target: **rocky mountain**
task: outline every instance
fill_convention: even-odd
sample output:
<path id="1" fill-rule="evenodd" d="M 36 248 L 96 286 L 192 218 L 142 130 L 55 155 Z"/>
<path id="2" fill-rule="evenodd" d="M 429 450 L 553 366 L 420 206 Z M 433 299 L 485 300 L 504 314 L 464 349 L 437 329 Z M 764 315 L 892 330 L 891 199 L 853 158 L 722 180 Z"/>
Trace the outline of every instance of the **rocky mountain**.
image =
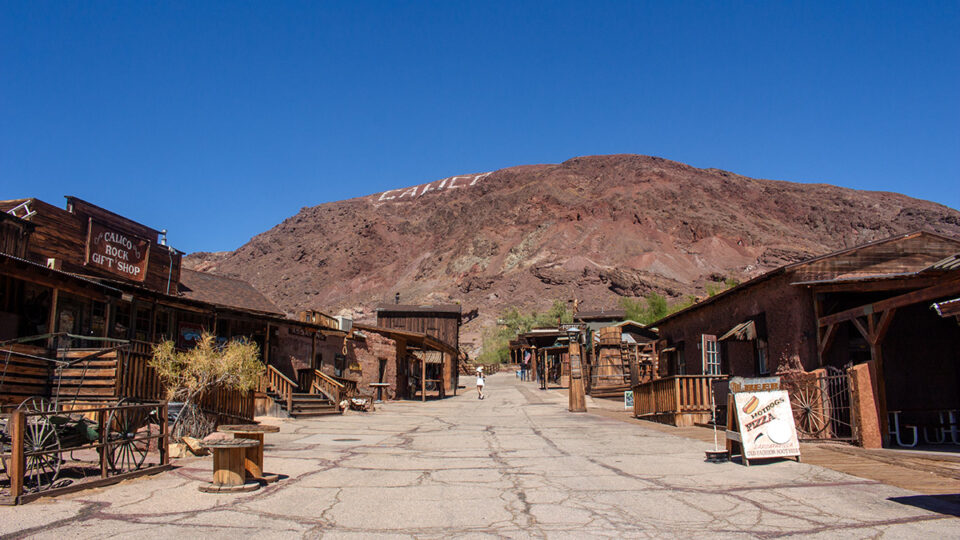
<path id="1" fill-rule="evenodd" d="M 480 329 L 507 307 L 547 309 L 554 299 L 579 299 L 584 310 L 616 306 L 619 296 L 642 296 L 654 290 L 671 298 L 704 294 L 708 284 L 728 278 L 743 280 L 784 264 L 837 249 L 921 228 L 960 237 L 960 211 L 895 193 L 858 191 L 827 185 L 755 179 L 716 169 L 700 169 L 661 158 L 635 155 L 576 157 L 559 164 L 518 166 L 487 173 L 462 175 L 364 197 L 307 207 L 233 252 L 195 253 L 185 259 L 187 267 L 244 278 L 285 310 L 317 309 L 369 319 L 378 303 L 391 302 L 398 291 L 403 303 L 461 303 L 466 311 L 477 308 L 480 316 L 464 327 L 464 341 L 476 340 Z"/>

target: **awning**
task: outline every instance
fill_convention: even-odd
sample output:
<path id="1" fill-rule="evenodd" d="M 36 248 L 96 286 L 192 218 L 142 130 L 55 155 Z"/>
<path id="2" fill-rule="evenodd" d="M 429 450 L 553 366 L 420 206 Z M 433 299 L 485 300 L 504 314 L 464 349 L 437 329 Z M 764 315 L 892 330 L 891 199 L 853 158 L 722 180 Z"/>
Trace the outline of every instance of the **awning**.
<path id="1" fill-rule="evenodd" d="M 735 326 L 718 339 L 721 340 L 732 339 L 741 340 L 755 340 L 757 336 L 756 326 L 754 320 L 749 320 Z"/>
<path id="2" fill-rule="evenodd" d="M 414 356 L 414 357 L 423 362 L 427 364 L 443 364 L 443 353 L 439 351 L 414 351 L 410 353 Z"/>

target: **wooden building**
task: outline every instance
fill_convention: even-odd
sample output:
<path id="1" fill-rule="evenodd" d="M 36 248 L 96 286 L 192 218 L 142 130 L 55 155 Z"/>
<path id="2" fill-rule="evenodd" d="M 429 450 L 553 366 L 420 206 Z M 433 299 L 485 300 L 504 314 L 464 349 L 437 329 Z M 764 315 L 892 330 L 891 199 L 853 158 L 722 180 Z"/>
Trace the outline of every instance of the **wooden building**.
<path id="1" fill-rule="evenodd" d="M 596 331 L 603 327 L 609 326 L 627 320 L 626 311 L 621 309 L 603 309 L 599 310 L 589 310 L 579 311 L 572 316 L 575 323 L 581 323 L 591 330 Z"/>
<path id="2" fill-rule="evenodd" d="M 569 388 L 570 365 L 569 356 L 569 347 L 571 336 L 578 341 L 583 330 L 580 325 L 564 325 L 558 328 L 536 328 L 520 335 L 516 341 L 518 348 L 514 350 L 523 355 L 528 350 L 531 354 L 531 381 L 537 382 L 541 389 L 558 388 Z"/>
<path id="3" fill-rule="evenodd" d="M 709 419 L 709 390 L 712 385 L 719 403 L 725 403 L 725 384 L 717 382 L 731 375 L 752 377 L 780 374 L 786 383 L 815 389 L 798 393 L 817 396 L 813 404 L 798 403 L 802 409 L 828 411 L 823 418 L 806 419 L 798 412 L 798 428 L 806 438 L 848 439 L 872 447 L 889 438 L 889 422 L 895 413 L 895 423 L 924 427 L 936 432 L 940 416 L 935 412 L 960 409 L 960 327 L 938 316 L 930 304 L 960 296 L 960 266 L 950 263 L 960 251 L 960 240 L 921 231 L 849 248 L 781 267 L 657 321 L 660 379 L 636 390 L 654 395 L 654 386 L 677 388 L 659 395 L 668 396 L 671 403 L 637 403 L 637 415 L 663 415 L 665 408 L 672 415 Z M 850 370 L 862 365 L 869 369 L 875 390 L 854 392 L 849 388 Z"/>
<path id="4" fill-rule="evenodd" d="M 329 335 L 342 339 L 337 352 L 344 350 L 342 340 L 346 334 L 317 323 L 291 320 L 252 287 L 239 280 L 181 269 L 181 252 L 167 246 L 158 231 L 74 197 L 68 197 L 65 210 L 35 199 L 0 201 L 3 246 L 0 263 L 0 341 L 41 334 L 65 333 L 77 336 L 69 346 L 83 346 L 84 337 L 127 339 L 144 363 L 152 344 L 169 339 L 186 348 L 205 330 L 213 331 L 221 340 L 242 336 L 259 344 L 270 375 L 265 383 L 290 412 L 294 399 L 300 388 L 286 383 L 298 376 L 297 368 L 312 368 Z M 252 396 L 230 413 L 239 419 L 252 419 Z M 338 393 L 310 405 L 314 409 L 335 409 Z M 142 377 L 157 377 L 149 370 L 141 370 Z M 155 395 L 128 396 L 154 399 Z M 158 388 L 153 382 L 144 387 Z"/>
<path id="5" fill-rule="evenodd" d="M 599 328 L 594 334 L 588 356 L 588 379 L 587 392 L 593 397 L 613 397 L 622 398 L 624 392 L 630 390 L 633 385 L 649 381 L 654 377 L 657 364 L 656 348 L 657 332 L 633 321 L 624 321 Z"/>
<path id="6" fill-rule="evenodd" d="M 424 353 L 416 358 L 421 372 L 426 372 L 425 376 L 417 374 L 416 366 L 405 365 L 398 368 L 404 375 L 406 381 L 420 378 L 431 381 L 441 381 L 434 384 L 443 386 L 437 391 L 444 395 L 454 395 L 459 381 L 459 337 L 462 320 L 461 306 L 457 304 L 441 305 L 410 305 L 395 304 L 378 306 L 376 328 L 409 333 L 406 338 L 398 333 L 389 337 L 396 340 L 399 336 L 403 342 L 415 338 L 419 343 L 437 342 L 436 346 L 423 347 Z M 397 359 L 409 358 L 405 351 L 398 350 Z"/>
<path id="7" fill-rule="evenodd" d="M 430 393 L 439 399 L 456 393 L 457 372 L 452 381 L 443 377 L 451 367 L 450 360 L 458 358 L 458 351 L 446 343 L 428 334 L 393 328 L 388 328 L 357 323 L 353 327 L 369 338 L 375 337 L 388 340 L 388 345 L 383 346 L 383 354 L 378 355 L 378 379 L 368 381 L 381 384 L 397 399 L 419 399 L 425 401 Z M 394 348 L 389 351 L 390 343 Z"/>

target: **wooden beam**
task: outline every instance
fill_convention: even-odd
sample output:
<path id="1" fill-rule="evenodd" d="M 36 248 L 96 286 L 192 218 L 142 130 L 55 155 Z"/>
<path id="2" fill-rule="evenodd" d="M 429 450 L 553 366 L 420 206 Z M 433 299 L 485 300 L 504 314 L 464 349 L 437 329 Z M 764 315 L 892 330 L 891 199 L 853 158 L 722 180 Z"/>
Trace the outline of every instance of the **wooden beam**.
<path id="1" fill-rule="evenodd" d="M 867 328 L 862 323 L 859 318 L 855 318 L 850 320 L 868 343 L 872 343 L 871 339 L 871 335 Z"/>
<path id="2" fill-rule="evenodd" d="M 878 344 L 883 340 L 888 330 L 896 312 L 896 308 L 892 308 L 883 312 L 880 317 L 874 333 L 874 342 Z"/>
<path id="3" fill-rule="evenodd" d="M 816 293 L 849 292 L 869 292 L 892 291 L 908 289 L 913 288 L 933 286 L 942 281 L 942 277 L 938 276 L 918 277 L 920 276 L 911 276 L 906 278 L 886 279 L 868 282 L 860 282 L 812 284 L 812 290 Z"/>
<path id="4" fill-rule="evenodd" d="M 836 331 L 839 325 L 837 324 L 833 324 L 827 326 L 820 340 L 819 347 L 820 365 L 823 366 L 823 355 L 830 347 L 836 335 Z M 818 330 L 818 336 L 820 335 Z"/>
<path id="5" fill-rule="evenodd" d="M 825 326 L 867 315 L 936 299 L 960 293 L 960 278 L 956 278 L 940 284 L 893 297 L 888 299 L 846 310 L 819 318 L 818 326 Z"/>
<path id="6" fill-rule="evenodd" d="M 52 334 L 56 332 L 56 322 L 57 308 L 59 293 L 59 288 L 53 288 L 52 292 L 48 323 L 48 333 Z M 52 348 L 55 344 L 53 339 L 56 339 L 52 337 L 48 339 L 48 347 Z"/>

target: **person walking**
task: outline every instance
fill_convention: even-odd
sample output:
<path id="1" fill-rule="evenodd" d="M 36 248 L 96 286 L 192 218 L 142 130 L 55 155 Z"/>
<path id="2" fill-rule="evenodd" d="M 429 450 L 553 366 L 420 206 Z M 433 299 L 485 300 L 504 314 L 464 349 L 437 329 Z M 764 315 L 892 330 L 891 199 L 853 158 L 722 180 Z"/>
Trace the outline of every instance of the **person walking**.
<path id="1" fill-rule="evenodd" d="M 478 392 L 478 399 L 482 400 L 484 397 L 483 391 L 484 387 L 484 381 L 483 366 L 477 366 L 476 371 L 476 384 Z"/>

